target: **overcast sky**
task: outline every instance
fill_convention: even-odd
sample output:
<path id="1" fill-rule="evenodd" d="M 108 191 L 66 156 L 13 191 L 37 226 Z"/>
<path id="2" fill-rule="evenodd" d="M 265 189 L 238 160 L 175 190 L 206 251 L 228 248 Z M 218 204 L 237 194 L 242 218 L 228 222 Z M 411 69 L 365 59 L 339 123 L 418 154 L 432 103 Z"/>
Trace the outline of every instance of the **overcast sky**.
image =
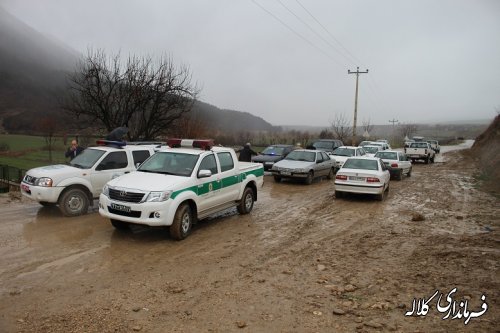
<path id="1" fill-rule="evenodd" d="M 61 41 L 83 54 L 89 47 L 102 48 L 110 52 L 159 55 L 168 54 L 178 63 L 190 66 L 194 79 L 203 88 L 199 99 L 218 107 L 249 112 L 277 125 L 328 125 L 336 114 L 344 114 L 352 119 L 354 109 L 355 75 L 348 75 L 348 70 L 370 70 L 359 77 L 358 125 L 367 118 L 376 124 L 388 124 L 391 119 L 408 122 L 491 119 L 500 111 L 500 1 L 494 0 L 173 0 L 0 0 L 6 10 L 37 30 Z"/>

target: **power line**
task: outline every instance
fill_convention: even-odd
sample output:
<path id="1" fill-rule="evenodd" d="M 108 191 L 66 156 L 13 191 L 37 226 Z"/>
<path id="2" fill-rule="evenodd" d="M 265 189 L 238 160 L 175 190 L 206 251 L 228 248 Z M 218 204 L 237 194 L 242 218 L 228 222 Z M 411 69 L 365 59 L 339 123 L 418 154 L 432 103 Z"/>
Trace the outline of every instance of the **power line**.
<path id="1" fill-rule="evenodd" d="M 363 62 L 361 61 L 355 56 L 338 40 L 322 23 L 298 0 L 295 1 L 314 19 L 330 36 L 336 42 L 353 58 L 357 64 L 363 65 Z"/>
<path id="2" fill-rule="evenodd" d="M 305 21 L 287 6 L 280 0 L 275 0 L 278 2 L 289 12 L 298 20 L 317 36 L 328 45 L 336 52 L 347 60 L 347 61 L 352 63 L 353 64 L 357 64 L 344 54 L 335 46 L 322 36 L 312 27 Z"/>
<path id="3" fill-rule="evenodd" d="M 309 40 L 297 32 L 271 12 L 261 5 L 254 0 L 251 0 L 252 2 L 284 26 L 292 32 L 301 39 L 319 51 L 332 60 L 338 65 L 342 67 L 344 67 L 345 66 L 341 64 L 334 58 L 329 54 L 322 49 L 317 46 Z"/>

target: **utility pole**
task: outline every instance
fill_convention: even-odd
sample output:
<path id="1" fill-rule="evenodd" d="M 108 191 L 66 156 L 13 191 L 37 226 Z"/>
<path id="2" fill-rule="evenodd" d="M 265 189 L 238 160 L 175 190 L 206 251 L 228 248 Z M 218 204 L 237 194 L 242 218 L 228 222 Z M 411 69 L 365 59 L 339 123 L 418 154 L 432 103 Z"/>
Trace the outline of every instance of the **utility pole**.
<path id="1" fill-rule="evenodd" d="M 393 129 L 392 134 L 392 144 L 396 143 L 395 142 L 395 132 L 394 128 L 395 124 L 396 123 L 400 122 L 394 118 L 388 122 L 392 123 L 392 131 Z"/>
<path id="2" fill-rule="evenodd" d="M 356 81 L 355 100 L 354 117 L 353 126 L 353 130 L 352 143 L 353 147 L 355 145 L 356 137 L 356 132 L 357 112 L 358 92 L 358 82 L 359 74 L 369 73 L 368 72 L 368 68 L 366 71 L 362 72 L 359 71 L 359 67 L 358 66 L 356 72 L 349 70 L 348 69 L 348 74 L 356 74 Z"/>

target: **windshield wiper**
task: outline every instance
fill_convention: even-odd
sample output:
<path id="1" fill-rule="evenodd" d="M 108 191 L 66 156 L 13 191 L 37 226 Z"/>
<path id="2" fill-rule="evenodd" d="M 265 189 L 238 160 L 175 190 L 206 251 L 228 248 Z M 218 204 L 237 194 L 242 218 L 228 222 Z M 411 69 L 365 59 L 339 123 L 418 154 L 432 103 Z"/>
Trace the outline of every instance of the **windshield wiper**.
<path id="1" fill-rule="evenodd" d="M 70 164 L 71 166 L 76 167 L 82 169 L 84 169 L 84 166 L 79 164 L 73 163 L 75 164 Z"/>

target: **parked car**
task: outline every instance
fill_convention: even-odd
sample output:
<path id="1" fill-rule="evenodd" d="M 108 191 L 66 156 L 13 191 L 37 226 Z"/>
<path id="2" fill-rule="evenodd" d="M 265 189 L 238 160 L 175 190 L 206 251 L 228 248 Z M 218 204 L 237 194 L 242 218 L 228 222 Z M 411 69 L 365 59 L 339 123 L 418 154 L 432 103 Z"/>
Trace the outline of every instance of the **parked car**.
<path id="1" fill-rule="evenodd" d="M 440 153 L 440 146 L 438 141 L 436 140 L 429 140 L 427 141 L 431 146 L 431 147 L 435 152 L 436 153 Z"/>
<path id="2" fill-rule="evenodd" d="M 390 149 L 390 146 L 386 143 L 373 141 L 369 144 L 375 146 L 380 146 L 382 150 L 385 150 Z"/>
<path id="3" fill-rule="evenodd" d="M 336 170 L 340 169 L 344 163 L 347 159 L 347 158 L 355 156 L 364 156 L 366 153 L 363 147 L 347 146 L 342 146 L 338 148 L 332 153 L 332 155 L 335 159 L 336 163 Z"/>
<path id="4" fill-rule="evenodd" d="M 383 150 L 381 146 L 377 145 L 366 145 L 362 147 L 365 150 L 367 158 L 368 157 L 372 157 L 378 152 Z"/>
<path id="5" fill-rule="evenodd" d="M 358 147 L 363 147 L 367 145 L 370 145 L 372 141 L 361 141 L 358 145 Z"/>
<path id="6" fill-rule="evenodd" d="M 252 162 L 262 163 L 266 171 L 271 169 L 274 164 L 275 163 L 281 160 L 293 150 L 296 148 L 292 145 L 285 145 L 279 144 L 277 145 L 273 145 L 269 146 L 262 151 L 260 155 L 252 157 Z"/>
<path id="7" fill-rule="evenodd" d="M 435 157 L 435 153 L 428 142 L 420 141 L 422 142 L 415 142 L 411 143 L 409 147 L 404 148 L 405 153 L 413 162 L 416 160 L 424 160 L 427 165 L 429 162 L 434 163 Z"/>
<path id="8" fill-rule="evenodd" d="M 317 150 L 322 150 L 328 153 L 329 154 L 335 150 L 337 148 L 344 145 L 342 141 L 341 140 L 331 139 L 322 139 L 315 141 L 310 145 L 308 146 L 309 150 L 313 148 Z"/>
<path id="9" fill-rule="evenodd" d="M 272 173 L 276 182 L 280 182 L 284 178 L 299 178 L 304 180 L 306 184 L 311 184 L 314 178 L 325 176 L 329 179 L 333 178 L 335 166 L 335 160 L 331 159 L 324 151 L 318 150 L 298 149 L 291 152 L 282 160 L 274 164 L 271 170 Z"/>
<path id="10" fill-rule="evenodd" d="M 402 179 L 403 174 L 405 174 L 409 177 L 411 176 L 412 168 L 412 163 L 403 152 L 390 150 L 386 150 L 375 153 L 375 157 L 382 159 L 382 160 L 388 169 L 390 173 L 395 179 L 400 180 Z"/>
<path id="11" fill-rule="evenodd" d="M 335 195 L 338 199 L 345 193 L 351 193 L 372 194 L 376 196 L 376 199 L 382 201 L 384 197 L 385 192 L 389 190 L 390 174 L 385 165 L 379 158 L 371 157 L 352 157 L 347 159 L 343 166 L 337 173 L 335 180 Z"/>

